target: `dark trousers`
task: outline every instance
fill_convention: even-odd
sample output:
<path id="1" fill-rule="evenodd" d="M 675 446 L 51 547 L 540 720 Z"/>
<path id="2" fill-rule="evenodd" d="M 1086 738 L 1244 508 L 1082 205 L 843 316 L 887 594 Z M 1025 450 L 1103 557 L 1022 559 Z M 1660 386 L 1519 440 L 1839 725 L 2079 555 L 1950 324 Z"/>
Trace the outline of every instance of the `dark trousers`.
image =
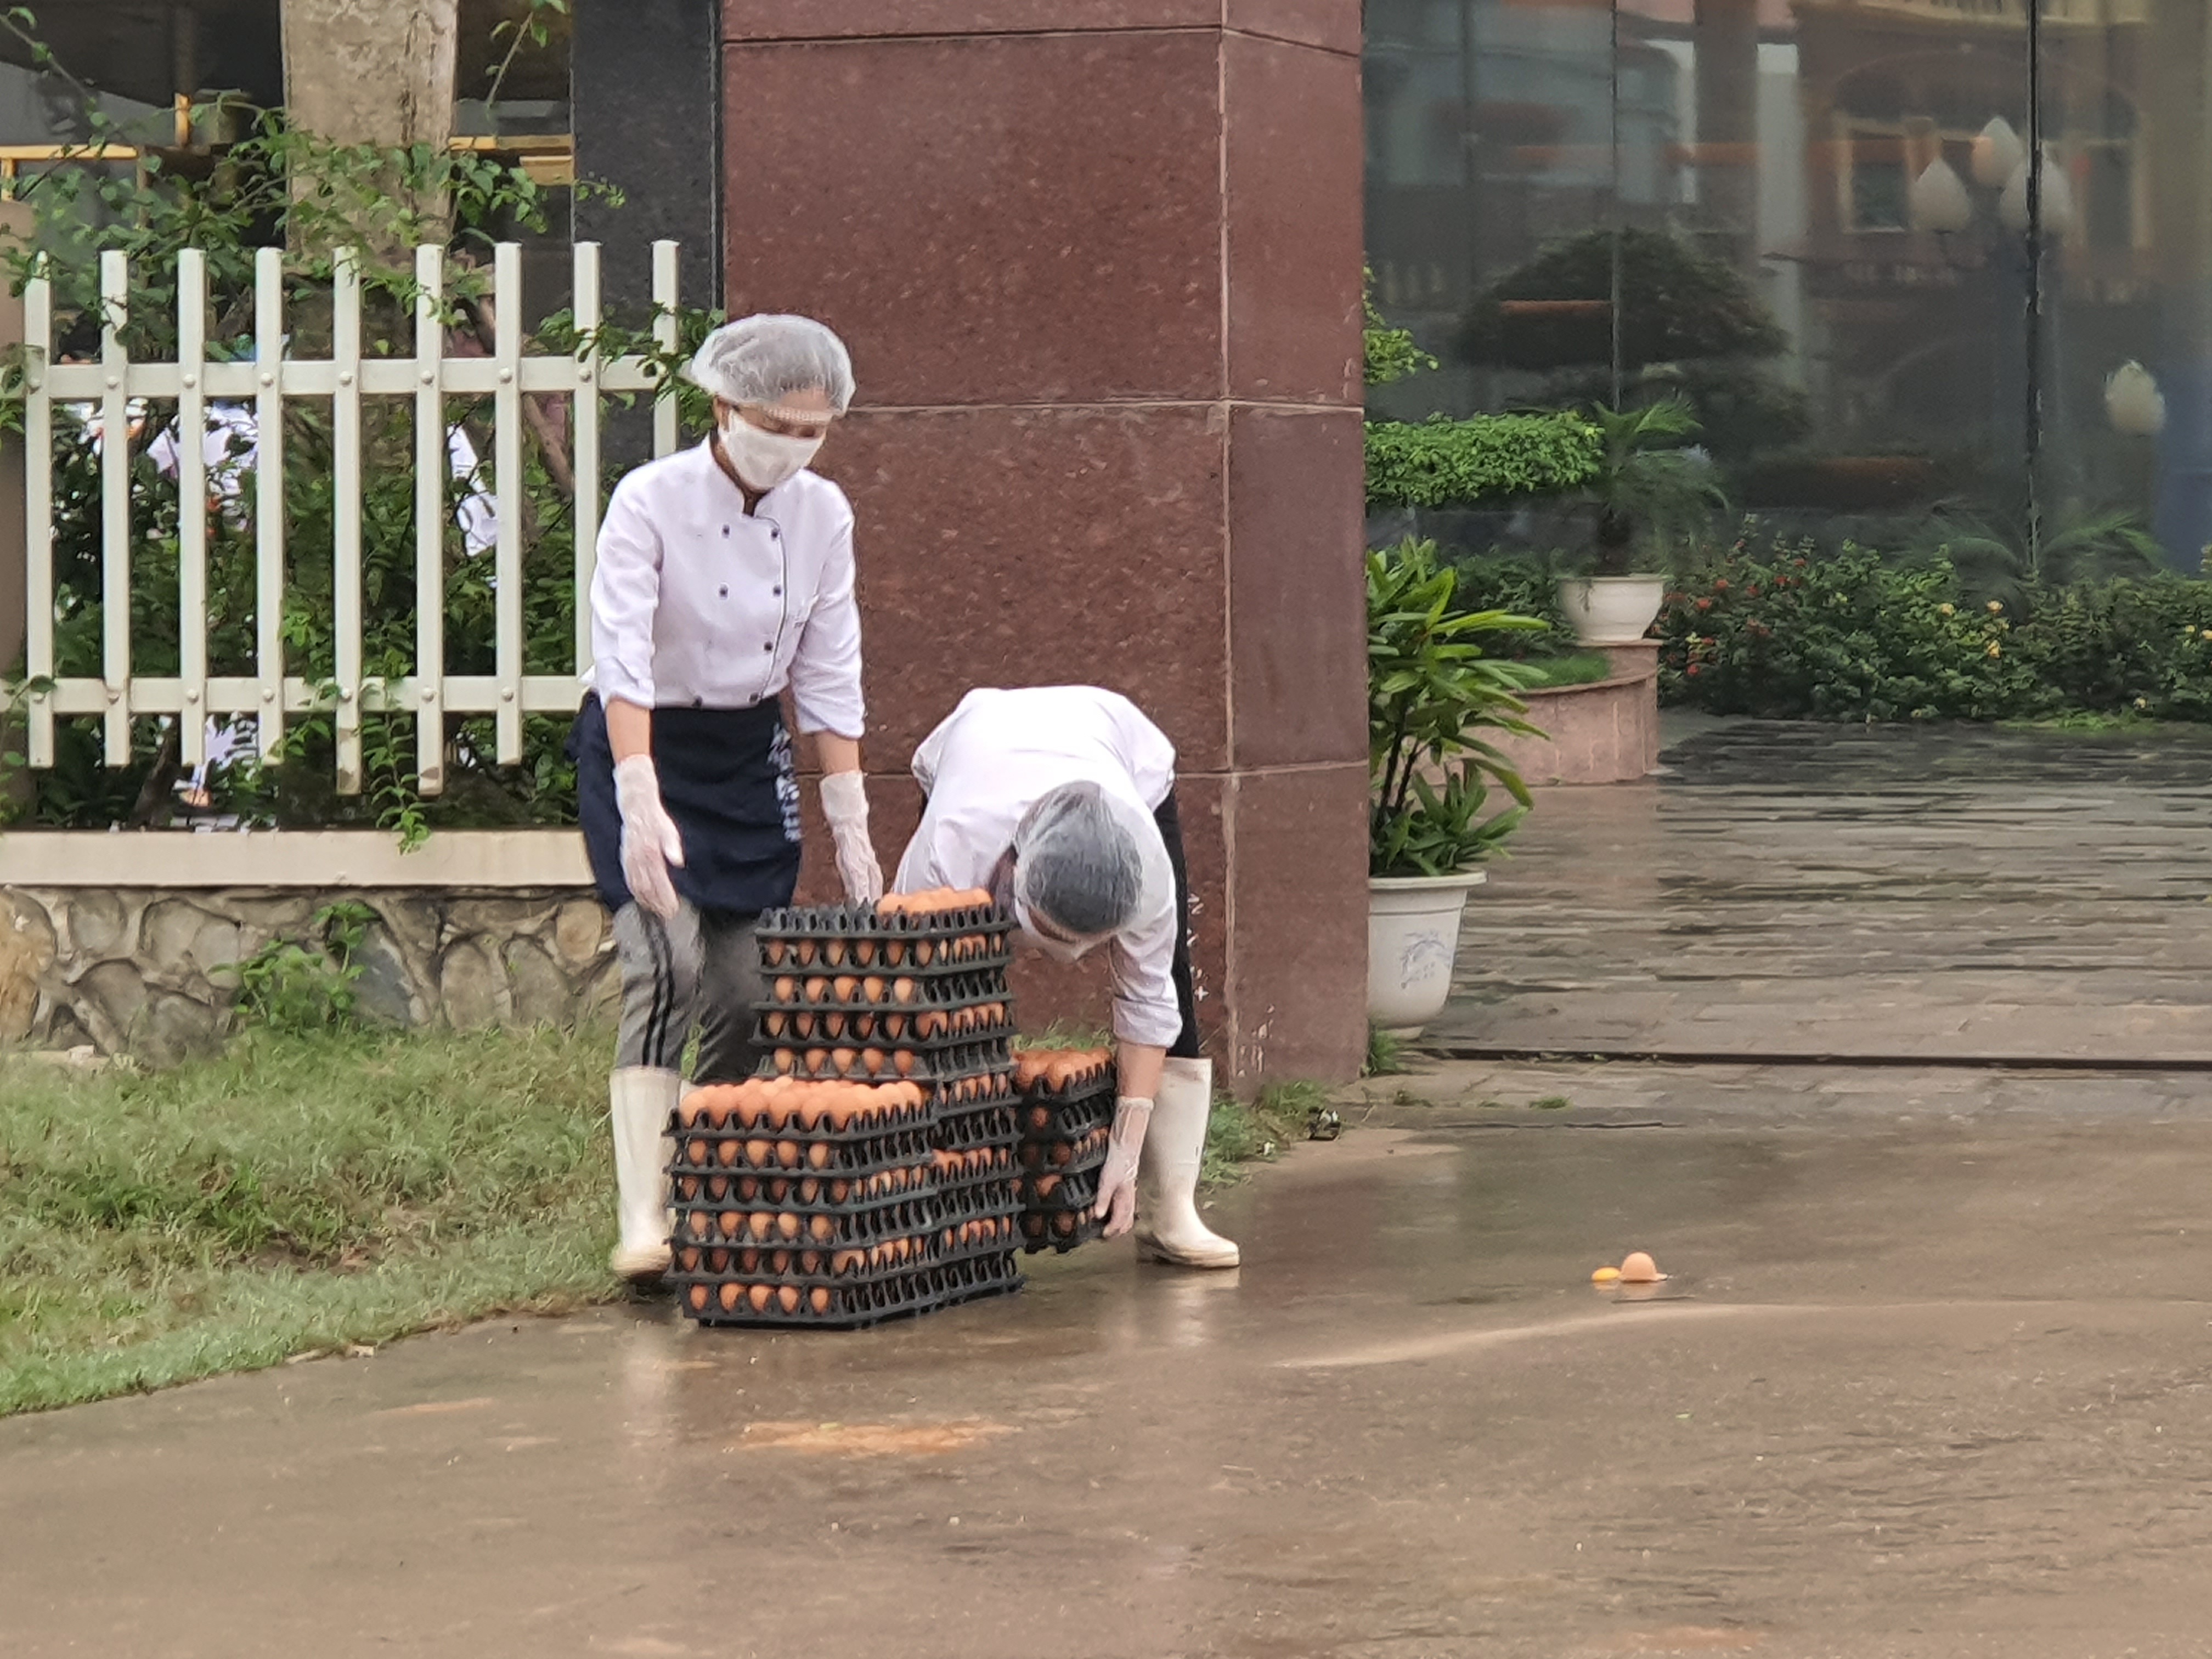
<path id="1" fill-rule="evenodd" d="M 1176 795 L 1171 789 L 1154 814 L 1174 875 L 1176 904 L 1176 933 L 1172 963 L 1172 976 L 1182 1014 L 1182 1030 L 1167 1053 L 1175 1058 L 1196 1059 L 1203 1057 L 1197 1018 L 1196 999 L 1190 951 L 1189 885 Z"/>

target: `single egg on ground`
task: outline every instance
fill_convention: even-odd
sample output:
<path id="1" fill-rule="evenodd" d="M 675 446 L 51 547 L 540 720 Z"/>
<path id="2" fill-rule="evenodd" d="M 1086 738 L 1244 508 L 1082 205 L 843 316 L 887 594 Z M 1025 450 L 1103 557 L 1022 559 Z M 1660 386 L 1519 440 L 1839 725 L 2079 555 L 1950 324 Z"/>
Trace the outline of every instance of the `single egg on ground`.
<path id="1" fill-rule="evenodd" d="M 1624 1259 L 1618 1275 L 1623 1283 L 1645 1284 L 1656 1282 L 1666 1277 L 1657 1270 L 1653 1256 L 1645 1252 L 1639 1251 L 1632 1253 Z"/>

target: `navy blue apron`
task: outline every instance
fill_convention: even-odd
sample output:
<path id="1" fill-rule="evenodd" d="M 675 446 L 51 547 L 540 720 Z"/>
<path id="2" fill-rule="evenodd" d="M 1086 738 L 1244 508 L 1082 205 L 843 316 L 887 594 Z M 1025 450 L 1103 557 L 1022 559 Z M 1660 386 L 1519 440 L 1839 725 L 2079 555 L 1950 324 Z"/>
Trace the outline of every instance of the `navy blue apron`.
<path id="1" fill-rule="evenodd" d="M 699 909 L 750 915 L 792 902 L 800 864 L 799 797 L 790 740 L 775 699 L 751 708 L 724 709 L 659 708 L 652 714 L 652 750 L 664 805 L 679 831 L 686 862 L 671 872 L 676 891 Z M 602 901 L 613 911 L 631 901 L 620 860 L 621 827 L 605 711 L 596 695 L 587 695 L 571 732 L 566 754 L 577 766 L 580 818 L 593 877 Z"/>

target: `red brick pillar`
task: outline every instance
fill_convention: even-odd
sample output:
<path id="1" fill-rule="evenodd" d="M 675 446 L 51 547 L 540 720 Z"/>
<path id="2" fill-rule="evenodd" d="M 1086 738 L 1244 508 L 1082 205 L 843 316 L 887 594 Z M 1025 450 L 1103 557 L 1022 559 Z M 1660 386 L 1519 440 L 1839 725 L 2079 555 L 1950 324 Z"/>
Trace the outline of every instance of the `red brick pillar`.
<path id="1" fill-rule="evenodd" d="M 1194 942 L 1209 1042 L 1238 1079 L 1350 1077 L 1364 1048 L 1365 804 L 1359 309 L 1362 163 L 1358 7 L 1340 0 L 723 0 L 728 307 L 805 312 L 830 322 L 852 344 L 861 397 L 823 459 L 857 507 L 879 836 L 888 870 L 919 808 L 902 770 L 915 744 L 969 686 L 1091 682 L 1127 693 L 1169 732 L 1181 755 L 1180 799 L 1198 899 Z M 1024 1024 L 1103 1008 L 1098 964 L 1060 978 L 1033 962 L 1024 978 Z"/>

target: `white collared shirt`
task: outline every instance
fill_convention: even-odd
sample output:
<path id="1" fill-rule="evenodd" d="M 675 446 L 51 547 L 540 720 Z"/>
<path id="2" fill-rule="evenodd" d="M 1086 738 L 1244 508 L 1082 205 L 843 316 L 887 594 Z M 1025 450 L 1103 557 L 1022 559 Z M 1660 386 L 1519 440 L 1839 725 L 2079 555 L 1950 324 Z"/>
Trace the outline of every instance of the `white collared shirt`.
<path id="1" fill-rule="evenodd" d="M 601 695 L 644 707 L 748 708 L 793 689 L 799 729 L 858 738 L 864 732 L 860 622 L 854 598 L 854 514 L 838 486 L 805 470 L 768 493 L 749 517 L 742 493 L 718 464 L 709 441 L 630 471 L 615 489 L 602 524 L 590 601 L 594 664 L 586 681 Z"/>
<path id="2" fill-rule="evenodd" d="M 1062 784 L 1090 781 L 1127 811 L 1121 815 L 1138 842 L 1145 872 L 1138 912 L 1109 944 L 1116 1035 L 1127 1042 L 1167 1048 L 1181 1033 L 1182 1016 L 1171 975 L 1177 921 L 1172 871 L 1153 813 L 1173 789 L 1176 753 L 1167 737 L 1127 698 L 1097 687 L 973 690 L 916 750 L 911 769 L 929 798 L 921 823 L 902 860 L 895 886 L 899 891 L 988 887 L 1021 820 L 1040 797 Z"/>

